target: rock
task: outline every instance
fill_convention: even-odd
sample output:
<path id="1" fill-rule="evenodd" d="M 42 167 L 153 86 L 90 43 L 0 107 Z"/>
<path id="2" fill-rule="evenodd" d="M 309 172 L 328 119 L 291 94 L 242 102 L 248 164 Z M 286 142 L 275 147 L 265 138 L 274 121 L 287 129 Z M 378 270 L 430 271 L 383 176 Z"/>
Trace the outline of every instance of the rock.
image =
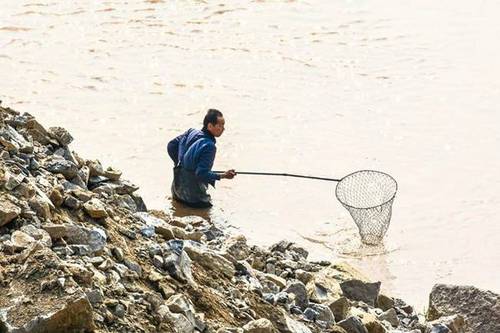
<path id="1" fill-rule="evenodd" d="M 312 321 L 316 321 L 318 317 L 318 312 L 313 309 L 309 307 L 304 310 L 304 315 L 307 320 Z"/>
<path id="2" fill-rule="evenodd" d="M 157 311 L 162 320 L 167 322 L 173 327 L 175 327 L 175 333 L 195 333 L 195 327 L 192 322 L 189 321 L 184 315 L 177 313 L 172 313 L 167 305 L 161 305 Z"/>
<path id="3" fill-rule="evenodd" d="M 64 200 L 63 196 L 60 190 L 56 188 L 53 188 L 50 193 L 49 197 L 52 202 L 56 207 L 60 207 L 63 204 Z"/>
<path id="4" fill-rule="evenodd" d="M 86 165 L 88 168 L 90 177 L 98 176 L 102 176 L 104 173 L 104 171 L 100 161 L 96 160 L 92 161 L 91 160 L 87 161 Z"/>
<path id="5" fill-rule="evenodd" d="M 22 227 L 21 226 L 21 231 L 32 237 L 36 240 L 41 242 L 44 246 L 51 247 L 52 245 L 52 241 L 50 236 L 45 230 L 34 227 L 36 226 L 30 225 L 26 225 Z"/>
<path id="6" fill-rule="evenodd" d="M 328 305 L 330 309 L 334 315 L 335 319 L 337 322 L 346 319 L 349 313 L 350 309 L 350 304 L 347 298 L 345 297 L 340 297 L 340 298 L 332 302 Z"/>
<path id="7" fill-rule="evenodd" d="M 276 285 L 278 286 L 279 290 L 281 290 L 286 287 L 286 285 L 287 281 L 284 279 L 273 274 L 265 274 L 264 276 L 266 280 L 270 281 Z"/>
<path id="8" fill-rule="evenodd" d="M 114 195 L 113 200 L 119 206 L 123 208 L 127 209 L 132 212 L 136 212 L 137 211 L 137 207 L 135 202 L 131 196 L 127 194 L 128 195 Z M 154 226 L 149 226 L 147 227 L 153 228 L 153 232 L 154 230 Z"/>
<path id="9" fill-rule="evenodd" d="M 114 247 L 112 250 L 112 253 L 118 262 L 122 262 L 124 259 L 124 254 L 122 249 L 118 247 Z"/>
<path id="10" fill-rule="evenodd" d="M 21 208 L 14 204 L 11 200 L 15 201 L 16 199 L 13 197 L 7 194 L 0 197 L 0 227 L 7 224 L 13 220 L 21 214 Z"/>
<path id="11" fill-rule="evenodd" d="M 437 325 L 433 325 L 429 333 L 451 333 L 451 331 L 446 325 L 440 324 L 435 324 Z"/>
<path id="12" fill-rule="evenodd" d="M 339 282 L 339 278 L 340 272 L 332 266 L 330 266 L 322 269 L 318 272 L 314 274 L 313 278 L 307 283 L 306 287 L 308 295 L 311 301 L 318 303 L 325 303 L 333 301 L 339 298 L 342 293 Z"/>
<path id="13" fill-rule="evenodd" d="M 0 309 L 0 323 L 0 328 L 5 327 L 7 332 L 47 332 L 85 332 L 94 330 L 91 305 L 85 296 L 78 297 L 72 296 L 64 296 L 51 303 L 43 304 L 42 302 L 31 305 L 35 310 L 32 312 L 25 312 L 25 316 L 19 317 L 13 313 L 24 313 L 23 308 L 31 307 L 28 304 L 15 304 L 11 307 L 6 309 Z M 11 322 L 12 318 L 20 318 L 15 320 L 15 324 Z"/>
<path id="14" fill-rule="evenodd" d="M 195 285 L 191 270 L 191 259 L 184 250 L 184 242 L 177 240 L 171 240 L 166 242 L 163 246 L 164 258 L 164 266 L 170 275 L 176 279 L 182 282 L 187 282 L 193 285 Z"/>
<path id="15" fill-rule="evenodd" d="M 104 205 L 98 198 L 94 198 L 90 200 L 86 202 L 85 202 L 83 206 L 86 212 L 93 218 L 104 218 L 108 216 Z"/>
<path id="16" fill-rule="evenodd" d="M 172 296 L 167 300 L 166 304 L 172 313 L 179 313 L 183 315 L 196 327 L 195 313 L 194 306 L 190 300 L 186 296 L 182 294 L 177 294 Z"/>
<path id="17" fill-rule="evenodd" d="M 298 281 L 293 281 L 288 284 L 288 285 L 283 291 L 294 295 L 295 297 L 295 305 L 296 305 L 302 310 L 303 310 L 308 307 L 309 303 L 307 295 L 306 287 L 305 286 L 302 282 Z"/>
<path id="18" fill-rule="evenodd" d="M 361 320 L 356 317 L 352 316 L 340 322 L 337 324 L 349 333 L 368 333 L 367 329 L 366 329 Z"/>
<path id="19" fill-rule="evenodd" d="M 464 318 L 460 315 L 452 315 L 454 316 L 440 317 L 441 318 L 434 320 L 436 321 L 429 322 L 430 325 L 435 326 L 439 326 L 439 324 L 446 326 L 452 333 L 464 333 L 466 328 L 465 326 L 465 322 Z"/>
<path id="20" fill-rule="evenodd" d="M 396 310 L 393 308 L 392 308 L 379 315 L 377 318 L 382 321 L 385 320 L 389 322 L 393 327 L 398 327 L 399 325 L 399 320 L 397 316 Z"/>
<path id="21" fill-rule="evenodd" d="M 32 243 L 36 240 L 32 237 L 23 232 L 17 230 L 12 233 L 11 237 L 11 241 L 13 245 L 15 250 L 21 250 L 26 248 Z"/>
<path id="22" fill-rule="evenodd" d="M 4 146 L 7 151 L 11 152 L 15 152 L 20 151 L 20 152 L 29 153 L 33 152 L 33 146 L 31 142 L 29 142 L 13 128 L 7 124 L 6 126 L 0 127 L 0 143 Z"/>
<path id="23" fill-rule="evenodd" d="M 61 127 L 50 127 L 47 132 L 50 136 L 51 137 L 56 140 L 63 146 L 67 146 L 73 141 L 73 137 L 71 136 L 67 130 Z"/>
<path id="24" fill-rule="evenodd" d="M 314 275 L 310 272 L 305 271 L 301 269 L 297 269 L 295 272 L 296 278 L 300 281 L 306 285 L 313 277 Z"/>
<path id="25" fill-rule="evenodd" d="M 273 333 L 277 332 L 270 320 L 263 318 L 260 319 L 252 321 L 243 326 L 243 329 L 245 333 Z"/>
<path id="26" fill-rule="evenodd" d="M 25 177 L 24 173 L 14 174 L 12 173 L 7 171 L 5 174 L 5 184 L 4 186 L 7 190 L 12 191 L 22 183 Z"/>
<path id="27" fill-rule="evenodd" d="M 311 333 L 311 331 L 308 327 L 301 323 L 293 319 L 288 316 L 285 316 L 285 323 L 289 333 Z"/>
<path id="28" fill-rule="evenodd" d="M 320 320 L 326 323 L 327 327 L 331 326 L 331 325 L 335 324 L 335 320 L 334 315 L 330 308 L 327 306 L 320 304 L 314 304 L 310 303 L 310 307 L 318 313 L 316 320 Z"/>
<path id="29" fill-rule="evenodd" d="M 50 219 L 51 215 L 51 212 L 49 204 L 44 200 L 39 197 L 36 197 L 29 200 L 29 205 L 31 209 L 33 209 L 39 217 L 45 220 Z"/>
<path id="30" fill-rule="evenodd" d="M 68 196 L 65 196 L 63 204 L 67 207 L 72 209 L 76 209 L 80 208 L 81 204 L 81 201 L 71 195 L 66 195 Z"/>
<path id="31" fill-rule="evenodd" d="M 103 175 L 111 180 L 116 181 L 118 181 L 120 178 L 122 174 L 122 172 L 118 170 L 111 168 L 113 167 L 109 167 L 104 171 Z"/>
<path id="32" fill-rule="evenodd" d="M 235 269 L 233 264 L 229 261 L 214 251 L 205 247 L 200 243 L 192 241 L 185 241 L 184 246 L 184 250 L 189 256 L 193 261 L 197 262 L 206 269 L 220 272 L 229 278 L 233 277 L 235 273 Z"/>
<path id="33" fill-rule="evenodd" d="M 376 301 L 376 306 L 384 311 L 386 311 L 394 307 L 395 305 L 395 301 L 391 298 L 383 294 L 379 294 Z"/>
<path id="34" fill-rule="evenodd" d="M 230 254 L 237 260 L 242 260 L 247 259 L 250 253 L 250 248 L 248 247 L 246 238 L 242 235 L 233 236 L 228 238 L 225 242 L 224 247 L 226 251 Z"/>
<path id="35" fill-rule="evenodd" d="M 430 321 L 438 319 L 443 316 L 449 316 L 457 314 L 461 315 L 465 320 L 465 333 L 480 332 L 500 332 L 500 296 L 490 291 L 483 290 L 470 286 L 461 286 L 440 284 L 436 284 L 432 289 L 429 298 L 429 307 L 426 318 Z"/>
<path id="36" fill-rule="evenodd" d="M 345 296 L 350 299 L 358 301 L 362 301 L 371 306 L 375 306 L 375 302 L 378 296 L 379 291 L 381 283 L 379 282 L 371 283 L 360 281 L 362 280 L 353 279 L 341 283 L 340 286 L 344 295 Z"/>
<path id="37" fill-rule="evenodd" d="M 53 157 L 45 161 L 44 168 L 51 172 L 56 174 L 58 173 L 63 174 L 64 177 L 69 180 L 76 176 L 78 172 L 77 166 L 72 162 L 60 157 Z"/>
<path id="38" fill-rule="evenodd" d="M 99 289 L 93 289 L 95 290 L 91 290 L 86 293 L 88 299 L 91 304 L 94 305 L 102 303 L 104 299 L 104 295 L 102 291 Z"/>

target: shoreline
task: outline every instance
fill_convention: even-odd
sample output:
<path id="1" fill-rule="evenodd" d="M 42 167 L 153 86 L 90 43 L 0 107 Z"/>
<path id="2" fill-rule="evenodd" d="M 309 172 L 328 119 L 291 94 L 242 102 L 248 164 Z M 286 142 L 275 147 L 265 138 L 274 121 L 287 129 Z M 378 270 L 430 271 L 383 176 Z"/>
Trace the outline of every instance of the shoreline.
<path id="1" fill-rule="evenodd" d="M 134 184 L 121 178 L 121 172 L 111 167 L 105 169 L 98 160 L 86 160 L 68 147 L 74 138 L 62 127 L 45 128 L 31 115 L 0 107 L 0 142 L 2 149 L 0 164 L 0 331 L 11 332 L 266 332 L 413 332 L 494 332 L 500 325 L 499 296 L 491 292 L 464 286 L 436 285 L 431 293 L 428 313 L 420 314 L 403 301 L 380 292 L 381 282 L 372 281 L 348 264 L 340 262 L 309 262 L 306 249 L 284 240 L 267 248 L 248 245 L 244 235 L 229 235 L 200 216 L 173 217 L 161 211 L 148 211 Z M 467 301 L 474 302 L 473 309 L 482 308 L 483 312 L 471 312 Z M 488 310 L 487 302 L 499 305 Z"/>

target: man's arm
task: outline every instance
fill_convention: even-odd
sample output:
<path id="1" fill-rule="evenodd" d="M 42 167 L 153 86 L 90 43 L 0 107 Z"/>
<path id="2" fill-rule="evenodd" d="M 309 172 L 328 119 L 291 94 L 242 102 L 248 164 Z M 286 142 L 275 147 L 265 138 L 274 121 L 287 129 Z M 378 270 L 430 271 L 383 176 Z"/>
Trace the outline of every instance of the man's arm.
<path id="1" fill-rule="evenodd" d="M 197 167 L 195 171 L 196 176 L 202 181 L 214 185 L 215 181 L 221 179 L 220 175 L 217 174 L 211 171 L 214 161 L 216 153 L 216 149 L 215 145 L 205 145 L 200 152 L 199 161 Z"/>

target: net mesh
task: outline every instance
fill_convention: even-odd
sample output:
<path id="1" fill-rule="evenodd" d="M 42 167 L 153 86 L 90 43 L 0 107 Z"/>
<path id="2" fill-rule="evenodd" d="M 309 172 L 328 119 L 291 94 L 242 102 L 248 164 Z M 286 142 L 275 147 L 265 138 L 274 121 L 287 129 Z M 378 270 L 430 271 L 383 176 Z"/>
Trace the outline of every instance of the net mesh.
<path id="1" fill-rule="evenodd" d="M 363 170 L 351 174 L 341 179 L 336 188 L 336 195 L 338 199 L 349 212 L 358 227 L 362 243 L 377 245 L 381 242 L 389 226 L 392 213 L 392 206 L 397 190 L 397 182 L 390 176 L 381 172 L 370 170 Z"/>

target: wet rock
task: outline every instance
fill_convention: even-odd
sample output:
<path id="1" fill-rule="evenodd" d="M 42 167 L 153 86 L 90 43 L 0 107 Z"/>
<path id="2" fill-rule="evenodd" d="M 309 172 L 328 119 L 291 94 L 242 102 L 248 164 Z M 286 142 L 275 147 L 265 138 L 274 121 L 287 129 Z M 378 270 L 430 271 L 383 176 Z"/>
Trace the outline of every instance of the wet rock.
<path id="1" fill-rule="evenodd" d="M 329 306 L 330 309 L 334 315 L 335 319 L 337 322 L 346 319 L 349 313 L 350 309 L 350 304 L 347 298 L 345 297 L 340 297 L 340 298 L 330 303 Z"/>
<path id="2" fill-rule="evenodd" d="M 288 285 L 283 291 L 287 293 L 292 294 L 295 296 L 295 305 L 296 305 L 302 310 L 306 309 L 308 307 L 309 303 L 307 295 L 306 287 L 305 286 L 302 282 L 298 281 L 293 281 L 288 284 Z"/>
<path id="3" fill-rule="evenodd" d="M 483 290 L 470 286 L 460 286 L 454 285 L 436 284 L 431 291 L 429 298 L 429 309 L 427 315 L 428 320 L 432 321 L 438 319 L 443 316 L 449 316 L 457 314 L 461 315 L 465 320 L 466 326 L 465 333 L 480 332 L 500 332 L 500 296 L 490 291 Z"/>
<path id="4" fill-rule="evenodd" d="M 275 333 L 277 332 L 272 323 L 268 319 L 262 318 L 263 319 L 254 320 L 248 323 L 244 326 L 243 327 L 244 332 L 247 333 Z"/>
<path id="5" fill-rule="evenodd" d="M 0 227 L 7 224 L 13 220 L 21 214 L 21 208 L 20 208 L 11 201 L 15 201 L 17 200 L 13 197 L 7 194 L 8 195 L 2 195 L 0 198 Z"/>
<path id="6" fill-rule="evenodd" d="M 108 216 L 104 205 L 98 198 L 94 198 L 90 200 L 86 202 L 85 202 L 83 206 L 86 212 L 93 218 L 104 218 Z"/>
<path id="7" fill-rule="evenodd" d="M 368 333 L 367 329 L 366 329 L 361 320 L 356 317 L 352 316 L 340 322 L 337 324 L 349 333 Z"/>
<path id="8" fill-rule="evenodd" d="M 361 281 L 362 280 L 353 279 L 341 283 L 340 286 L 345 297 L 354 300 L 358 301 L 362 301 L 371 306 L 375 306 L 376 299 L 377 299 L 380 288 L 381 282 L 370 283 Z"/>

